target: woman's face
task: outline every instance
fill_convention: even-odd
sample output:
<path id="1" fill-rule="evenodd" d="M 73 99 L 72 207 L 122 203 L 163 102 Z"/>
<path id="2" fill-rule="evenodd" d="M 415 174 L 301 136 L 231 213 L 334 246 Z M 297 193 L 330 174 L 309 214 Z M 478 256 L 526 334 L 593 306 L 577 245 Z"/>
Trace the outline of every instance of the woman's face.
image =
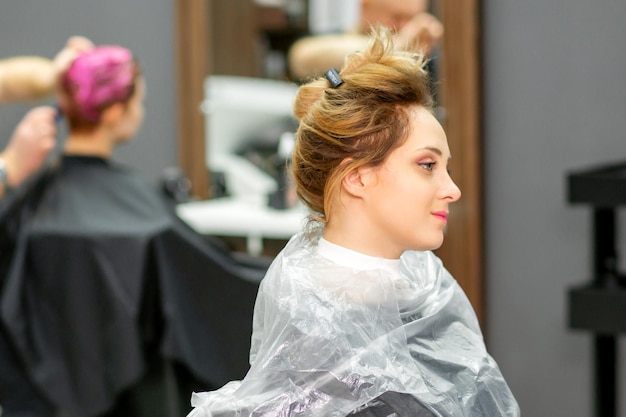
<path id="1" fill-rule="evenodd" d="M 130 99 L 126 105 L 124 114 L 117 127 L 117 134 L 118 142 L 124 142 L 132 138 L 137 132 L 143 122 L 144 116 L 144 101 L 146 90 L 145 82 L 143 78 L 140 78 L 136 84 L 134 95 Z"/>
<path id="2" fill-rule="evenodd" d="M 461 195 L 460 190 L 452 180 L 447 169 L 450 152 L 444 130 L 434 116 L 421 105 L 408 109 L 410 121 L 410 133 L 405 143 L 391 152 L 381 166 L 363 169 L 363 181 L 366 186 L 364 196 L 365 209 L 370 229 L 368 235 L 377 247 L 377 252 L 384 257 L 396 258 L 406 250 L 430 250 L 438 248 L 442 243 L 450 204 L 458 200 Z"/>

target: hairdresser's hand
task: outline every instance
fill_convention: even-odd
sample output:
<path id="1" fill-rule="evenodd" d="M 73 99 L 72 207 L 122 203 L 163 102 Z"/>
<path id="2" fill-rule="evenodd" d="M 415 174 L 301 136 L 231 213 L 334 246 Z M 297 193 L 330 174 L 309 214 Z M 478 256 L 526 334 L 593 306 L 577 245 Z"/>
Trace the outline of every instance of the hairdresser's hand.
<path id="1" fill-rule="evenodd" d="M 68 39 L 64 48 L 58 52 L 54 59 L 54 64 L 55 72 L 57 77 L 66 70 L 78 55 L 94 48 L 92 41 L 85 37 L 79 36 L 73 36 Z"/>
<path id="2" fill-rule="evenodd" d="M 397 36 L 398 45 L 406 47 L 416 51 L 425 53 L 426 55 L 430 54 L 433 48 L 441 39 L 444 32 L 444 28 L 441 22 L 432 14 L 424 12 L 416 15 L 398 31 Z"/>
<path id="3" fill-rule="evenodd" d="M 8 182 L 11 187 L 16 187 L 41 167 L 50 151 L 54 148 L 56 131 L 55 116 L 55 109 L 49 106 L 41 106 L 30 110 L 17 126 L 9 143 L 5 149 L 0 155 L 6 165 Z"/>

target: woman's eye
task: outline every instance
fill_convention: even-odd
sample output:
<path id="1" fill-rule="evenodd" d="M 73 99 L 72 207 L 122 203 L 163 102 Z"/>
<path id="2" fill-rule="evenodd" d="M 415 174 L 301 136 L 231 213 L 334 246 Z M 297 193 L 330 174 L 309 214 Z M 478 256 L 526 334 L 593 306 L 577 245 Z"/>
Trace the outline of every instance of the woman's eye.
<path id="1" fill-rule="evenodd" d="M 436 162 L 422 162 L 417 165 L 419 165 L 428 171 L 432 171 L 433 168 L 436 164 Z"/>

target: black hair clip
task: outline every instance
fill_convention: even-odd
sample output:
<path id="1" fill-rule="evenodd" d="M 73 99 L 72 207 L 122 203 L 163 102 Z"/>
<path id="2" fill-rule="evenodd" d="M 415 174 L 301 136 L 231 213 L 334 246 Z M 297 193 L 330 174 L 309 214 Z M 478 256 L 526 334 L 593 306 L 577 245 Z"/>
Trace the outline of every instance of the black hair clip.
<path id="1" fill-rule="evenodd" d="M 333 88 L 336 88 L 345 82 L 340 78 L 338 71 L 334 68 L 330 68 L 325 74 L 325 76 L 328 80 Z"/>

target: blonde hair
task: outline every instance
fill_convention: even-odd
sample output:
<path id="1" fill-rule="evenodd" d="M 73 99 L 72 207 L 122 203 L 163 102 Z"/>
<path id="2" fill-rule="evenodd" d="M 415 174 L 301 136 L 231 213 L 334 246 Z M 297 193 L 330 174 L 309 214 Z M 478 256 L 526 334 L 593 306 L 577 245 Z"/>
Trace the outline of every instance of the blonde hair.
<path id="1" fill-rule="evenodd" d="M 424 55 L 395 49 L 392 35 L 388 29 L 378 26 L 373 29 L 371 41 L 367 49 L 347 56 L 339 75 L 344 83 L 333 89 L 326 77 L 317 77 L 299 87 L 294 106 L 294 113 L 299 122 L 292 162 L 292 171 L 298 196 L 315 214 L 313 218 L 322 222 L 327 222 L 331 203 L 339 192 L 343 178 L 352 171 L 362 166 L 375 166 L 381 164 L 391 152 L 402 144 L 408 136 L 409 120 L 406 110 L 415 105 L 422 106 L 432 111 L 432 99 L 429 76 L 424 67 L 426 62 Z"/>

